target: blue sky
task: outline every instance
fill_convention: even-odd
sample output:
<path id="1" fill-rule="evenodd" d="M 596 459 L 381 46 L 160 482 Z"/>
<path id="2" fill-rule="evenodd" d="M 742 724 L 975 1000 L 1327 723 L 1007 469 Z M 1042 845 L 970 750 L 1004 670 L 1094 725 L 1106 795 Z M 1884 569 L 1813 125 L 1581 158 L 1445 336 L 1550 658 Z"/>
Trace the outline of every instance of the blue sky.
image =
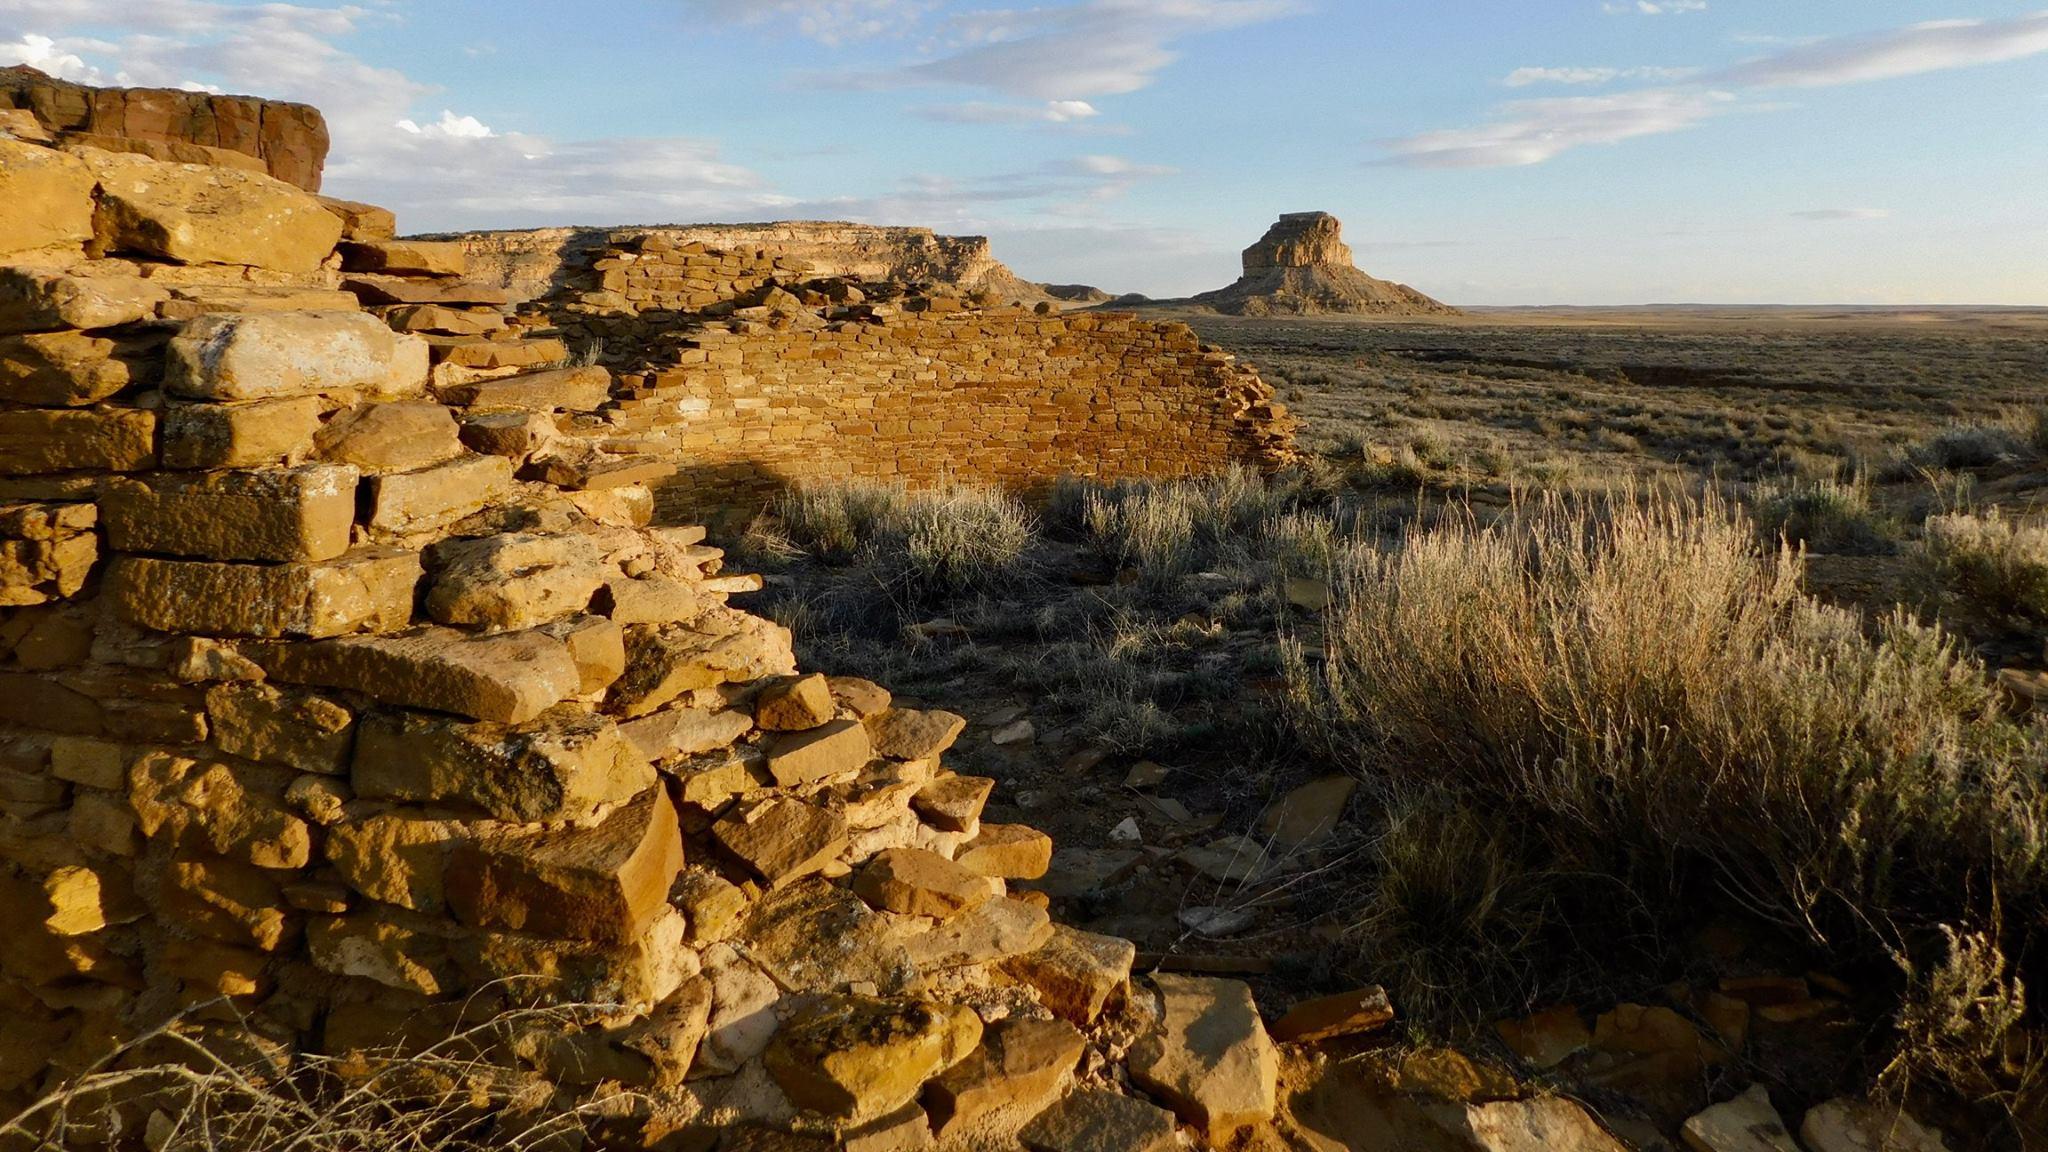
<path id="1" fill-rule="evenodd" d="M 0 63 L 26 62 L 87 82 L 200 86 L 310 101 L 327 112 L 335 137 L 327 191 L 396 207 L 406 229 L 838 217 L 992 235 L 999 255 L 1027 277 L 1174 296 L 1234 279 L 1238 253 L 1280 212 L 1322 208 L 1340 215 L 1363 267 L 1457 303 L 1924 302 L 2048 304 L 2048 12 L 2039 0 L 1236 0 L 590 0 L 358 0 L 357 4 L 221 0 L 0 0 Z"/>

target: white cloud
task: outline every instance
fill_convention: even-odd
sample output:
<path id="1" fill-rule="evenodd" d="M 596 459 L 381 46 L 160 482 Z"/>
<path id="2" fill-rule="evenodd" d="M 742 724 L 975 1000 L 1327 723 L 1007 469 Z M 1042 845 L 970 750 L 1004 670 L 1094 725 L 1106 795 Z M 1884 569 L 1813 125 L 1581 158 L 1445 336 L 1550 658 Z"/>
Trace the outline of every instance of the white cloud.
<path id="1" fill-rule="evenodd" d="M 1683 130 L 1742 106 L 1747 95 L 1772 89 L 1840 86 L 2015 60 L 2048 52 L 2048 10 L 2004 21 L 1948 21 L 1915 25 L 1876 34 L 1816 40 L 1715 73 L 1687 72 L 1696 82 L 1601 96 L 1518 101 L 1499 106 L 1491 124 L 1423 133 L 1385 143 L 1388 162 L 1421 167 L 1494 167 L 1541 163 L 1576 148 Z M 1528 69 L 1511 73 L 1506 82 L 1515 87 L 1538 83 L 1603 83 L 1628 73 L 1601 69 Z M 1645 5 L 1678 12 L 1677 0 Z"/>
<path id="2" fill-rule="evenodd" d="M 1618 80 L 1645 80 L 1663 82 L 1683 79 L 1696 73 L 1695 69 L 1641 66 L 1626 68 L 1604 67 L 1525 67 L 1516 69 L 1501 81 L 1507 87 L 1524 87 L 1541 84 L 1554 84 L 1572 86 L 1588 86 L 1608 84 Z"/>
<path id="3" fill-rule="evenodd" d="M 34 33 L 25 33 L 14 43 L 0 43 L 0 66 L 28 65 L 60 79 L 83 83 L 104 83 L 100 70 L 89 66 L 81 56 L 62 48 L 50 37 Z"/>
<path id="4" fill-rule="evenodd" d="M 1708 0 L 1633 0 L 1633 2 L 1608 2 L 1603 4 L 1603 10 L 1610 14 L 1631 14 L 1651 16 L 1664 15 L 1680 15 L 1702 12 L 1708 9 Z"/>
<path id="5" fill-rule="evenodd" d="M 1053 6 L 959 13 L 946 23 L 938 57 L 877 71 L 837 73 L 823 79 L 842 86 L 873 89 L 925 86 L 962 86 L 988 89 L 1029 100 L 1065 101 L 1131 93 L 1149 86 L 1176 57 L 1172 45 L 1187 37 L 1260 23 L 1303 10 L 1301 0 L 1082 0 Z"/>
<path id="6" fill-rule="evenodd" d="M 941 6 L 941 0 L 682 0 L 683 7 L 691 14 L 721 22 L 755 24 L 784 24 L 808 37 L 830 44 L 902 34 L 919 24 L 925 15 Z"/>
<path id="7" fill-rule="evenodd" d="M 1873 221 L 1889 219 L 1893 214 L 1889 209 L 1877 208 L 1829 208 L 1798 211 L 1791 213 L 1793 217 L 1804 220 L 1818 222 Z"/>
<path id="8" fill-rule="evenodd" d="M 1724 111 L 1736 97 L 1724 92 L 1680 89 L 1654 89 L 1606 96 L 1553 98 L 1512 102 L 1502 107 L 1495 122 L 1476 127 L 1425 133 L 1386 143 L 1391 161 L 1413 167 L 1447 168 L 1481 168 L 1540 164 L 1576 147 L 1608 144 L 1690 128 Z"/>
<path id="9" fill-rule="evenodd" d="M 431 136 L 476 139 L 491 137 L 495 134 L 491 128 L 472 116 L 458 116 L 451 110 L 444 109 L 439 120 L 423 127 L 410 118 L 402 118 L 394 123 L 396 128 L 415 136 Z"/>
<path id="10" fill-rule="evenodd" d="M 1080 125 L 1099 118 L 1102 112 L 1087 101 L 1075 100 L 1057 100 L 1036 104 L 1009 104 L 982 102 L 929 106 L 916 110 L 917 114 L 927 119 L 953 123 L 992 124 Z"/>
<path id="11" fill-rule="evenodd" d="M 2011 61 L 2048 52 L 2048 10 L 2003 21 L 1957 20 L 1921 24 L 1873 35 L 1825 40 L 1741 65 L 1722 74 L 1717 82 L 1760 87 L 1823 87 L 1904 77 L 1938 71 Z"/>

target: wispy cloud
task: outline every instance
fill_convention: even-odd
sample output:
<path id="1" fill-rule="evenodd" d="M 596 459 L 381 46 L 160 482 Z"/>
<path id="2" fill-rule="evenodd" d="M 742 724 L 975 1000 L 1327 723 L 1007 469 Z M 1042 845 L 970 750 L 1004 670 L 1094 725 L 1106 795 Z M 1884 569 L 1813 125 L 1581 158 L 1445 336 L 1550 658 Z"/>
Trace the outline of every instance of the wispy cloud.
<path id="1" fill-rule="evenodd" d="M 1611 0 L 1603 4 L 1603 10 L 1609 14 L 1625 14 L 1651 16 L 1692 14 L 1705 11 L 1709 8 L 1708 0 L 1633 0 L 1629 2 Z"/>
<path id="2" fill-rule="evenodd" d="M 1796 211 L 1790 214 L 1797 219 L 1817 222 L 1873 221 L 1889 219 L 1893 214 L 1889 209 L 1864 207 L 1866 208 L 1830 208 Z"/>
<path id="3" fill-rule="evenodd" d="M 1302 0 L 1080 0 L 1072 3 L 1020 9 L 960 12 L 945 23 L 933 57 L 882 69 L 833 73 L 819 79 L 831 85 L 865 89 L 954 86 L 984 89 L 1031 101 L 1074 101 L 1129 93 L 1148 87 L 1177 56 L 1173 46 L 1185 38 L 1268 21 L 1304 10 Z"/>
<path id="4" fill-rule="evenodd" d="M 943 6 L 940 0 L 680 0 L 684 9 L 691 15 L 721 22 L 789 26 L 803 35 L 833 46 L 851 41 L 906 34 L 919 25 L 926 15 Z"/>
<path id="5" fill-rule="evenodd" d="M 1056 100 L 1039 103 L 1018 104 L 983 102 L 924 106 L 913 111 L 922 118 L 943 122 L 969 124 L 1006 124 L 1068 126 L 1090 125 L 1101 116 L 1100 110 L 1085 100 Z"/>
<path id="6" fill-rule="evenodd" d="M 1666 82 L 1684 79 L 1696 74 L 1698 69 L 1643 66 L 1625 68 L 1607 67 L 1525 67 L 1516 69 L 1503 79 L 1502 83 L 1509 87 L 1524 87 L 1542 84 L 1552 84 L 1572 86 L 1589 86 L 1609 84 L 1619 80 L 1641 80 Z"/>
<path id="7" fill-rule="evenodd" d="M 1788 88 L 1818 88 L 1876 81 L 2010 61 L 2048 52 L 2048 10 L 2008 20 L 1956 20 L 1914 25 L 1874 34 L 1816 40 L 1725 69 L 1682 73 L 1691 82 L 1600 96 L 1511 101 L 1496 108 L 1491 122 L 1473 127 L 1426 132 L 1384 143 L 1387 162 L 1420 167 L 1471 168 L 1539 164 L 1574 149 L 1684 130 L 1743 107 L 1760 107 L 1747 99 L 1755 93 Z M 1539 83 L 1600 84 L 1627 77 L 1631 70 L 1526 68 L 1510 74 L 1505 83 L 1518 87 Z M 1645 1 L 1638 6 L 1676 12 L 1675 0 Z"/>

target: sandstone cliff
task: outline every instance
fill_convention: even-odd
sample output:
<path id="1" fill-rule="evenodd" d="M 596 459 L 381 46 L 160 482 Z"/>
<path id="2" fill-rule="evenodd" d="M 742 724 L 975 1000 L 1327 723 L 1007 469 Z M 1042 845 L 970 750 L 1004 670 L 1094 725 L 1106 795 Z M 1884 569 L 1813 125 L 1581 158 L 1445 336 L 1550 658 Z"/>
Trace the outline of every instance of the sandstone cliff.
<path id="1" fill-rule="evenodd" d="M 661 237 L 677 246 L 698 243 L 725 249 L 754 249 L 804 264 L 813 275 L 885 282 L 928 284 L 964 295 L 986 292 L 1011 303 L 1036 303 L 1049 298 L 1038 286 L 1023 280 L 994 258 L 986 237 L 943 237 L 926 228 L 875 226 L 840 222 L 779 222 L 725 225 L 710 224 L 619 228 L 570 227 L 440 234 L 428 238 L 458 242 L 467 251 L 472 277 L 503 288 L 517 301 L 536 299 L 568 285 L 624 237 Z"/>
<path id="2" fill-rule="evenodd" d="M 166 89 L 92 87 L 61 80 L 24 65 L 0 69 L 0 109 L 23 109 L 31 112 L 42 127 L 62 142 L 88 145 L 111 151 L 140 153 L 161 160 L 244 168 L 263 172 L 309 191 L 318 191 L 330 141 L 322 113 L 308 105 L 236 96 Z"/>
<path id="3" fill-rule="evenodd" d="M 1284 214 L 1260 241 L 1243 252 L 1243 276 L 1229 287 L 1194 297 L 1187 302 L 1228 314 L 1249 316 L 1343 314 L 1380 315 L 1449 315 L 1458 311 L 1409 287 L 1371 277 L 1356 267 L 1352 250 L 1342 242 L 1340 221 L 1325 212 Z"/>

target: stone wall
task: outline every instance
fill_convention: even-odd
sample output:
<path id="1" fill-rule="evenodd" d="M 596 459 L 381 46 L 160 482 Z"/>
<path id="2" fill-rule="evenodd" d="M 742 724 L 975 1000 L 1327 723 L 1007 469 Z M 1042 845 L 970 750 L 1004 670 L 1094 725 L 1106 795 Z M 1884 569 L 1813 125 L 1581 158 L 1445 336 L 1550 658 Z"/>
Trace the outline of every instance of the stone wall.
<path id="1" fill-rule="evenodd" d="M 24 65 L 0 69 L 0 108 L 28 110 L 43 129 L 62 140 L 114 151 L 138 152 L 160 160 L 213 164 L 257 170 L 317 193 L 330 139 L 320 111 L 302 104 L 173 89 L 101 88 L 56 79 Z"/>

